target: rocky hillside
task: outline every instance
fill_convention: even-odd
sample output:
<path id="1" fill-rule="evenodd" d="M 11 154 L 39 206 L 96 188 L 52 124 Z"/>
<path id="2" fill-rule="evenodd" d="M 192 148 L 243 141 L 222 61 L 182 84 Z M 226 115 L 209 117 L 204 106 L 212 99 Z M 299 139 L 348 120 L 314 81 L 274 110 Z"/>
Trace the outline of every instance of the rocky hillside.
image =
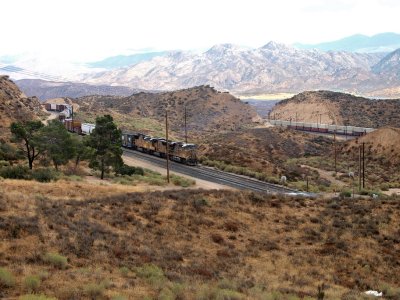
<path id="1" fill-rule="evenodd" d="M 74 101 L 80 106 L 79 110 L 82 118 L 93 118 L 93 115 L 105 114 L 106 113 L 113 115 L 123 129 L 130 129 L 132 124 L 136 129 L 158 134 L 157 130 L 152 130 L 150 122 L 154 120 L 156 127 L 164 128 L 165 116 L 165 110 L 168 106 L 170 130 L 183 137 L 184 133 L 184 115 L 185 107 L 187 107 L 187 126 L 190 136 L 229 130 L 233 130 L 250 125 L 259 120 L 259 117 L 253 108 L 228 93 L 222 93 L 209 86 L 199 86 L 197 87 L 172 92 L 154 93 L 147 93 L 141 92 L 128 97 L 106 96 L 90 96 L 78 98 Z M 140 122 L 146 122 L 142 128 L 138 128 Z"/>
<path id="2" fill-rule="evenodd" d="M 311 122 L 315 123 L 320 121 L 326 124 L 351 125 L 356 126 L 376 128 L 386 126 L 400 127 L 400 100 L 377 100 L 364 98 L 342 93 L 327 91 L 313 91 L 311 92 L 303 92 L 289 99 L 284 100 L 278 103 L 273 109 L 270 115 L 272 118 L 305 122 Z"/>
<path id="3" fill-rule="evenodd" d="M 254 49 L 241 48 L 230 44 L 216 45 L 204 53 L 198 54 L 187 52 L 172 52 L 168 55 L 141 62 L 129 67 L 88 75 L 83 78 L 89 83 L 127 85 L 150 90 L 172 90 L 200 85 L 209 84 L 220 90 L 228 90 L 236 94 L 255 94 L 285 92 L 292 92 L 296 93 L 306 90 L 327 89 L 347 91 L 353 93 L 368 93 L 400 85 L 400 79 L 387 80 L 393 77 L 391 73 L 383 75 L 373 71 L 388 58 L 382 53 L 355 53 L 340 51 L 301 50 L 281 44 L 271 42 L 260 48 Z"/>
<path id="4" fill-rule="evenodd" d="M 92 95 L 105 95 L 128 96 L 141 91 L 141 90 L 123 86 L 99 85 L 91 85 L 82 83 L 70 82 L 60 82 L 48 81 L 37 79 L 24 79 L 16 81 L 16 83 L 25 94 L 29 96 L 37 96 L 42 101 L 53 98 L 68 97 L 74 98 Z"/>
<path id="5" fill-rule="evenodd" d="M 15 121 L 21 121 L 38 118 L 38 116 L 42 116 L 46 114 L 42 109 L 39 102 L 38 98 L 34 97 L 28 97 L 19 90 L 15 83 L 9 80 L 8 76 L 0 76 L 0 138 L 6 138 L 10 136 L 10 132 L 9 128 L 11 123 Z"/>

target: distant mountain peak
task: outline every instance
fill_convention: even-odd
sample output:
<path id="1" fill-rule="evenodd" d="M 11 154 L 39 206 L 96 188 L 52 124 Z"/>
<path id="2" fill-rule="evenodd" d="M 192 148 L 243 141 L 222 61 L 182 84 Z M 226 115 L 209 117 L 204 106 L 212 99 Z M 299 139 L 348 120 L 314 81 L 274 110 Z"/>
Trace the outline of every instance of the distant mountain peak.
<path id="1" fill-rule="evenodd" d="M 212 47 L 207 51 L 206 50 L 206 54 L 225 54 L 229 52 L 236 51 L 242 51 L 245 49 L 241 47 L 234 44 L 226 43 L 222 43 L 224 44 L 217 44 Z"/>
<path id="2" fill-rule="evenodd" d="M 292 49 L 292 47 L 290 47 L 282 43 L 278 43 L 274 41 L 273 41 L 268 42 L 268 43 L 261 47 L 261 49 L 272 50 L 272 51 L 277 50 L 285 50 Z"/>

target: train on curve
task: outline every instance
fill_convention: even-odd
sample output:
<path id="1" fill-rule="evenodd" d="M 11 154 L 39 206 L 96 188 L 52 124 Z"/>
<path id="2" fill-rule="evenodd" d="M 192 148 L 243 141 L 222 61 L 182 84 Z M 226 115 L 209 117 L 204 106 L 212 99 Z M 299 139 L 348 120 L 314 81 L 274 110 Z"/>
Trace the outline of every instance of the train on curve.
<path id="1" fill-rule="evenodd" d="M 335 125 L 315 123 L 296 122 L 280 120 L 270 120 L 271 124 L 276 126 L 288 128 L 302 131 L 323 133 L 332 134 L 344 135 L 351 136 L 361 136 L 376 130 L 373 128 L 358 127 L 352 126 Z"/>
<path id="2" fill-rule="evenodd" d="M 169 159 L 175 161 L 189 165 L 195 166 L 198 162 L 197 155 L 197 144 L 190 144 L 182 142 L 170 141 L 167 142 L 164 138 L 158 138 L 149 136 L 142 133 L 122 133 L 122 146 L 126 148 L 135 150 L 139 151 L 164 158 L 166 158 L 168 153 Z"/>
<path id="3" fill-rule="evenodd" d="M 164 158 L 167 158 L 167 149 L 169 159 L 175 161 L 189 165 L 195 166 L 198 162 L 197 157 L 197 145 L 173 141 L 168 140 L 168 150 L 166 140 L 162 138 L 151 137 L 151 136 L 141 133 L 122 133 L 122 146 L 126 148 L 140 151 L 146 153 Z M 69 119 L 65 119 L 63 122 L 67 130 L 71 132 L 83 135 L 90 135 L 95 128 L 95 124 L 83 123 L 81 121 Z"/>

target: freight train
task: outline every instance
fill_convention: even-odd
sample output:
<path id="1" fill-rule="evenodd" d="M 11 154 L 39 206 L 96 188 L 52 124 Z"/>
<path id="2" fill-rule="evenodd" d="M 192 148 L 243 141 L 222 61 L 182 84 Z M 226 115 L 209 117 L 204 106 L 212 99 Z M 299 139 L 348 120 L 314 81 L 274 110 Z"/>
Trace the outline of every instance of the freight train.
<path id="1" fill-rule="evenodd" d="M 122 133 L 122 146 L 126 148 L 140 151 L 146 153 L 164 158 L 167 158 L 167 143 L 165 139 L 152 137 L 141 133 Z M 173 141 L 168 141 L 168 155 L 169 159 L 175 161 L 189 165 L 194 166 L 198 164 L 197 155 L 197 145 Z M 77 120 L 67 119 L 63 121 L 66 129 L 71 132 L 84 135 L 90 135 L 95 128 L 95 124 L 85 123 Z"/>
<path id="2" fill-rule="evenodd" d="M 343 135 L 354 136 L 361 136 L 371 132 L 375 130 L 374 128 L 370 128 L 350 126 L 334 125 L 315 123 L 296 122 L 280 120 L 270 120 L 270 123 L 273 125 L 293 129 L 303 131 L 314 132 L 318 132 L 322 133 Z"/>
<path id="3" fill-rule="evenodd" d="M 122 133 L 122 146 L 126 148 L 135 150 L 165 158 L 167 157 L 167 151 L 169 159 L 175 161 L 189 165 L 194 166 L 198 164 L 197 155 L 197 145 L 180 142 L 172 141 L 168 141 L 168 145 L 166 140 L 162 138 L 158 138 L 149 136 L 141 133 Z"/>

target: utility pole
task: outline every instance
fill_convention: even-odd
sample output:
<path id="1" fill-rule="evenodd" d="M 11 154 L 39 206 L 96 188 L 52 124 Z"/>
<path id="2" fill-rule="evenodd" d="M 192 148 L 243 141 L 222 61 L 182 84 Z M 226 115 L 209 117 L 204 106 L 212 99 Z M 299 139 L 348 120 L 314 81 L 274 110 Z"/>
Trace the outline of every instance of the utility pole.
<path id="1" fill-rule="evenodd" d="M 365 187 L 365 144 L 363 141 L 362 146 L 362 186 L 364 190 Z"/>
<path id="2" fill-rule="evenodd" d="M 358 174 L 359 180 L 359 191 L 361 191 L 361 183 L 362 173 L 361 175 L 362 171 L 362 149 L 360 144 L 359 149 L 359 170 Z"/>
<path id="3" fill-rule="evenodd" d="M 306 179 L 306 191 L 309 192 L 309 178 L 307 174 Z"/>
<path id="4" fill-rule="evenodd" d="M 187 145 L 187 109 L 185 104 L 184 115 L 185 131 L 185 142 Z"/>
<path id="5" fill-rule="evenodd" d="M 337 172 L 337 155 L 336 140 L 336 129 L 334 132 L 334 161 L 335 175 Z"/>
<path id="6" fill-rule="evenodd" d="M 166 109 L 165 119 L 166 127 L 166 153 L 167 171 L 167 182 L 170 183 L 169 168 L 169 151 L 168 134 L 168 109 Z"/>

